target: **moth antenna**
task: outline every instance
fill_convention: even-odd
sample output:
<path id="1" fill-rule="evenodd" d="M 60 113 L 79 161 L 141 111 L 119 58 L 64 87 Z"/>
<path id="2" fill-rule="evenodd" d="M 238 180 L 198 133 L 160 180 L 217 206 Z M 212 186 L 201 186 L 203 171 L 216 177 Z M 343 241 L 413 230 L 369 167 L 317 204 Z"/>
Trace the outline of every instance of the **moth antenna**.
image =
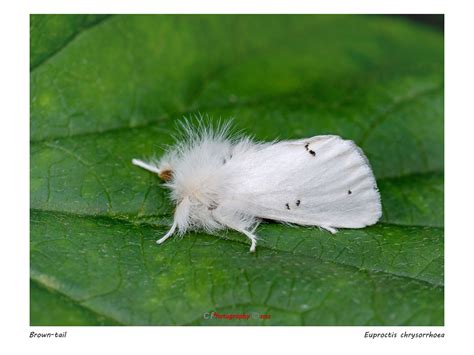
<path id="1" fill-rule="evenodd" d="M 161 244 L 165 241 L 171 236 L 172 236 L 176 229 L 177 225 L 177 223 L 175 219 L 170 229 L 161 239 L 157 240 L 157 244 Z"/>
<path id="2" fill-rule="evenodd" d="M 132 159 L 132 164 L 133 164 L 151 172 L 158 174 L 160 173 L 159 169 L 154 165 L 150 164 L 138 159 Z"/>

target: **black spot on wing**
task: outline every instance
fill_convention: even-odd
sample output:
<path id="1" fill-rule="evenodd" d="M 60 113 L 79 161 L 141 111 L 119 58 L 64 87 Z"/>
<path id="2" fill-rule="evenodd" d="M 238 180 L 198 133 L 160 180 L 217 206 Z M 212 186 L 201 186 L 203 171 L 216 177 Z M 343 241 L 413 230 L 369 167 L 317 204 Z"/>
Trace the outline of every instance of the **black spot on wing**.
<path id="1" fill-rule="evenodd" d="M 229 154 L 231 155 L 227 158 L 223 158 L 223 164 L 224 166 L 227 162 L 228 161 L 232 159 L 232 154 Z"/>
<path id="2" fill-rule="evenodd" d="M 309 143 L 306 143 L 304 146 L 307 152 L 308 151 L 311 155 L 315 156 L 316 155 L 315 151 L 309 149 Z"/>

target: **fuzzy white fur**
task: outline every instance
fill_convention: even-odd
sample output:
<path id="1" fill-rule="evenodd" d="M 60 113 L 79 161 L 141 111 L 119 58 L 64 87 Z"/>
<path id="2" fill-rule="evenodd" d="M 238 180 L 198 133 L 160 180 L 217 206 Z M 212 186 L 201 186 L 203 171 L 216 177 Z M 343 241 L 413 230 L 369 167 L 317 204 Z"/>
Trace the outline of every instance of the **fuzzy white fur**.
<path id="1" fill-rule="evenodd" d="M 231 136 L 228 123 L 214 128 L 200 120 L 196 126 L 184 121 L 182 125 L 183 136 L 160 160 L 146 162 L 134 159 L 132 163 L 157 174 L 171 171 L 171 178 L 164 185 L 171 190 L 171 198 L 176 205 L 173 224 L 168 233 L 157 242 L 162 243 L 177 230 L 180 235 L 189 230 L 202 229 L 210 233 L 227 227 L 245 234 L 251 241 L 250 251 L 255 251 L 257 239 L 255 230 L 262 218 L 297 224 L 318 226 L 335 234 L 337 228 L 360 228 L 376 223 L 382 214 L 380 197 L 371 168 L 361 149 L 352 142 L 344 140 L 337 136 L 317 136 L 307 139 L 266 143 L 257 143 L 244 136 Z"/>

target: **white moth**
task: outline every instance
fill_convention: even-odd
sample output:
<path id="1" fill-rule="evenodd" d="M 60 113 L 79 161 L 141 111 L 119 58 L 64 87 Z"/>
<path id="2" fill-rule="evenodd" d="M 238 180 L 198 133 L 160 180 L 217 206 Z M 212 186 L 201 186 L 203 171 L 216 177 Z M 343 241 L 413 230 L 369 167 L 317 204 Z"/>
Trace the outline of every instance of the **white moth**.
<path id="1" fill-rule="evenodd" d="M 157 174 L 171 191 L 171 199 L 176 205 L 173 223 L 170 230 L 156 243 L 161 244 L 178 230 L 181 235 L 190 230 L 202 229 L 210 233 L 227 228 L 243 233 L 251 242 L 250 252 L 255 252 L 257 237 L 254 233 L 262 218 L 308 226 L 316 226 L 336 234 L 336 228 L 362 228 L 376 223 L 382 214 L 380 197 L 374 176 L 368 161 L 361 149 L 353 142 L 334 135 L 323 135 L 305 139 L 262 143 L 252 141 L 249 137 L 242 136 L 234 137 L 229 134 L 229 123 L 214 129 L 201 121 L 197 127 L 186 122 L 182 124 L 184 136 L 158 160 L 145 161 L 133 159 L 131 163 Z"/>

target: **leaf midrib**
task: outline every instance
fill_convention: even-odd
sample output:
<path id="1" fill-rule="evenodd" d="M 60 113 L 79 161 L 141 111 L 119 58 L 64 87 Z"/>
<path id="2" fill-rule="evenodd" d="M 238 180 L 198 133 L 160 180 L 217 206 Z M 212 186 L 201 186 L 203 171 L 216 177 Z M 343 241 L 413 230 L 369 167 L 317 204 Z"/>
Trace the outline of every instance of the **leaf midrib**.
<path id="1" fill-rule="evenodd" d="M 169 225 L 157 223 L 148 222 L 147 219 L 156 218 L 172 218 L 172 214 L 167 213 L 163 214 L 151 214 L 140 217 L 121 214 L 108 215 L 106 214 L 91 214 L 57 210 L 34 208 L 30 208 L 31 212 L 54 214 L 58 214 L 68 216 L 81 218 L 98 219 L 107 219 L 113 221 L 132 225 L 138 227 L 138 226 L 161 227 L 169 227 Z M 438 230 L 444 230 L 444 226 L 443 226 L 412 224 L 404 224 L 384 221 L 380 221 L 376 224 L 404 228 L 402 227 L 412 228 L 426 228 Z"/>

